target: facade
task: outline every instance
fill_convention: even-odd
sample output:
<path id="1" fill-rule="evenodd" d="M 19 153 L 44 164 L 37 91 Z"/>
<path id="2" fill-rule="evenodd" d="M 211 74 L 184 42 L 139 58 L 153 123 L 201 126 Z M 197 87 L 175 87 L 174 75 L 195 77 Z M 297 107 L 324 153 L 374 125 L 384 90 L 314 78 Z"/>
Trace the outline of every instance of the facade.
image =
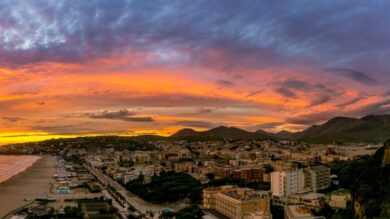
<path id="1" fill-rule="evenodd" d="M 328 199 L 328 204 L 333 208 L 346 209 L 351 201 L 352 200 L 351 195 L 351 194 L 349 191 L 341 189 L 341 190 L 334 191 Z"/>
<path id="2" fill-rule="evenodd" d="M 298 194 L 308 192 L 316 192 L 324 189 L 329 188 L 331 180 L 330 179 L 330 168 L 320 165 L 300 169 L 290 169 L 279 171 L 275 171 L 271 173 L 271 189 L 272 195 L 285 198 L 293 194 Z"/>
<path id="3" fill-rule="evenodd" d="M 263 169 L 261 168 L 242 168 L 244 169 L 235 170 L 234 173 L 234 178 L 246 180 L 244 181 L 262 181 L 263 177 Z"/>
<path id="4" fill-rule="evenodd" d="M 301 169 L 288 169 L 290 170 L 279 171 L 275 171 L 271 173 L 271 191 L 273 196 L 284 197 L 286 197 L 292 194 L 295 194 L 304 192 L 303 170 Z"/>
<path id="5" fill-rule="evenodd" d="M 306 168 L 310 177 L 311 191 L 315 192 L 329 188 L 330 184 L 331 184 L 330 173 L 330 168 L 326 167 L 322 165 L 317 165 L 319 166 L 314 166 Z"/>
<path id="6" fill-rule="evenodd" d="M 316 193 L 310 192 L 311 193 L 299 194 L 295 195 L 291 195 L 289 198 L 289 203 L 303 204 L 307 207 L 311 209 L 317 210 L 321 209 L 325 201 L 325 195 L 320 193 Z"/>
<path id="7" fill-rule="evenodd" d="M 272 214 L 269 212 L 258 211 L 254 212 L 248 215 L 244 216 L 244 219 L 272 219 Z"/>
<path id="8" fill-rule="evenodd" d="M 175 172 L 189 172 L 191 167 L 193 166 L 194 162 L 192 161 L 176 161 L 178 162 L 173 162 L 173 168 Z"/>
<path id="9" fill-rule="evenodd" d="M 229 218 L 234 219 L 239 219 L 247 217 L 252 213 L 259 211 L 270 213 L 270 192 L 257 192 L 251 189 L 247 188 L 239 188 L 235 186 L 223 186 L 216 188 L 208 188 L 203 190 L 203 208 L 208 209 L 214 210 L 220 213 Z"/>

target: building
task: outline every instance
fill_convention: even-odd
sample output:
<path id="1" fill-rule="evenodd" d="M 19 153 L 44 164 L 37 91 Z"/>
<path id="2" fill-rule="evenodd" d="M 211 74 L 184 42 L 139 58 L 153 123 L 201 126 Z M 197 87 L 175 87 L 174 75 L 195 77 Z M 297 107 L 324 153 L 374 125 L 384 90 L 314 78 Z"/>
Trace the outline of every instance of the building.
<path id="1" fill-rule="evenodd" d="M 244 169 L 235 170 L 233 174 L 234 178 L 246 180 L 244 181 L 262 181 L 263 177 L 263 169 L 261 168 L 242 168 Z"/>
<path id="2" fill-rule="evenodd" d="M 271 173 L 271 191 L 273 196 L 284 197 L 286 197 L 292 194 L 295 194 L 304 192 L 304 183 L 303 178 L 304 180 L 303 170 L 301 169 L 290 169 L 286 170 L 280 171 L 275 171 Z"/>
<path id="3" fill-rule="evenodd" d="M 194 162 L 191 160 L 187 161 L 183 160 L 177 160 L 179 161 L 175 161 L 171 164 L 173 164 L 173 170 L 176 172 L 190 172 L 190 168 L 194 165 Z"/>
<path id="4" fill-rule="evenodd" d="M 311 212 L 311 210 L 303 205 L 288 205 L 284 207 L 285 216 L 284 214 L 284 218 L 287 219 L 326 219 L 325 217 L 321 216 L 314 216 Z"/>
<path id="5" fill-rule="evenodd" d="M 265 191 L 261 192 L 257 192 L 251 189 L 247 188 L 239 188 L 235 186 L 223 186 L 216 188 L 207 188 L 203 190 L 203 206 L 205 209 L 214 210 L 227 217 L 227 218 L 236 219 L 246 218 L 253 213 L 260 211 L 268 213 L 270 212 L 270 193 Z"/>
<path id="6" fill-rule="evenodd" d="M 309 193 L 299 194 L 290 195 L 288 198 L 288 203 L 293 204 L 302 204 L 311 209 L 318 210 L 322 208 L 325 201 L 325 195 L 320 193 L 316 193 L 310 192 Z"/>
<path id="7" fill-rule="evenodd" d="M 316 192 L 324 189 L 329 188 L 331 180 L 330 179 L 330 168 L 326 167 L 322 165 L 318 165 L 300 169 L 290 169 L 278 171 L 271 172 L 271 189 L 272 195 L 280 197 L 285 198 L 293 194 L 298 194 L 308 192 Z"/>
<path id="8" fill-rule="evenodd" d="M 329 188 L 331 183 L 330 174 L 331 173 L 330 168 L 326 167 L 322 165 L 316 165 L 318 166 L 313 166 L 306 168 L 307 172 L 306 177 L 310 179 L 309 181 L 311 189 L 311 191 L 315 192 Z"/>
<path id="9" fill-rule="evenodd" d="M 244 218 L 245 219 L 272 219 L 272 214 L 269 212 L 259 211 L 255 211 L 257 212 L 250 213 L 249 215 L 245 215 Z"/>
<path id="10" fill-rule="evenodd" d="M 352 198 L 351 197 L 351 193 L 347 190 L 341 189 L 333 192 L 332 193 L 328 199 L 328 204 L 333 208 L 346 209 L 351 202 Z"/>

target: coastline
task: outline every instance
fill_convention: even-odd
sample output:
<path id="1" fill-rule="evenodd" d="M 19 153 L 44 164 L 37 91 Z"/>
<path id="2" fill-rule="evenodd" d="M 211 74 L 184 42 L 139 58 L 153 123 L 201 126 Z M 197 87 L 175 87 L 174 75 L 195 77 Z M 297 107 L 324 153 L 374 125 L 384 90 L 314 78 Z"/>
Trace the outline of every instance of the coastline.
<path id="1" fill-rule="evenodd" d="M 28 165 L 27 164 L 24 168 L 20 169 L 19 170 L 16 174 L 8 176 L 8 177 L 4 179 L 0 179 L 1 181 L 0 180 L 0 185 L 5 184 L 3 183 L 7 183 L 7 181 L 12 180 L 13 177 L 15 177 L 20 174 L 26 171 L 27 171 L 35 165 L 38 161 L 42 159 L 42 157 L 41 156 L 29 155 L 28 156 L 35 157 L 36 159 Z M 11 155 L 14 156 L 25 156 L 27 155 Z M 3 156 L 10 156 L 8 155 L 0 155 Z"/>
<path id="2" fill-rule="evenodd" d="M 4 181 L 0 182 L 0 218 L 4 217 L 6 214 L 15 209 L 23 206 L 29 203 L 25 200 L 32 200 L 36 198 L 48 195 L 50 190 L 50 184 L 54 182 L 54 180 L 52 177 L 55 171 L 55 164 L 56 158 L 52 156 L 43 156 L 38 159 L 31 165 L 26 168 L 22 171 Z"/>

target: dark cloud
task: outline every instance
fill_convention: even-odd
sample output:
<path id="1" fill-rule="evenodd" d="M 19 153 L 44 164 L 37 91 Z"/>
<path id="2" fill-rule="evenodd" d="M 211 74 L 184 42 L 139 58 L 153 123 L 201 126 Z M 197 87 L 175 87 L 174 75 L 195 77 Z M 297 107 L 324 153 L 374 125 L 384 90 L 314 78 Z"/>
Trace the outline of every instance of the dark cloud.
<path id="1" fill-rule="evenodd" d="M 368 65 L 373 69 L 386 70 L 390 66 L 385 58 L 389 50 L 388 40 L 390 35 L 390 29 L 386 28 L 390 20 L 389 10 L 390 2 L 382 1 L 371 2 L 339 1 L 322 1 L 314 5 L 304 1 L 297 2 L 268 0 L 260 2 L 231 1 L 215 2 L 200 0 L 190 5 L 185 1 L 178 0 L 157 3 L 153 1 L 109 1 L 99 0 L 91 2 L 81 1 L 73 2 L 64 0 L 50 1 L 31 1 L 27 3 L 5 0 L 0 3 L 2 37 L 0 39 L 0 55 L 3 65 L 18 65 L 44 61 L 79 62 L 93 58 L 100 58 L 131 51 L 149 52 L 157 53 L 158 63 L 164 63 L 168 60 L 185 61 L 169 55 L 169 51 L 188 51 L 191 63 L 218 64 L 237 66 L 275 66 L 281 64 L 286 65 L 300 63 L 326 64 L 338 63 L 349 66 Z"/>
<path id="2" fill-rule="evenodd" d="M 351 114 L 357 117 L 363 115 L 363 116 L 371 114 L 389 114 L 390 112 L 390 99 L 386 99 L 384 100 L 369 104 L 365 106 L 350 112 Z"/>
<path id="3" fill-rule="evenodd" d="M 276 85 L 279 86 L 273 90 L 275 91 L 275 92 L 287 98 L 293 98 L 297 97 L 297 92 L 301 92 L 305 94 L 309 94 L 315 97 L 311 100 L 310 106 L 314 106 L 319 105 L 328 102 L 332 99 L 331 95 L 333 95 L 337 92 L 325 85 L 324 84 L 314 83 L 307 81 L 292 79 L 288 79 Z"/>
<path id="4" fill-rule="evenodd" d="M 111 111 L 105 111 L 98 113 L 88 113 L 84 114 L 89 118 L 96 119 L 106 119 L 117 120 L 121 120 L 129 122 L 152 122 L 155 120 L 151 117 L 141 117 L 133 116 L 136 114 L 125 109 L 122 110 L 116 111 L 109 112 Z"/>
<path id="5" fill-rule="evenodd" d="M 179 121 L 174 123 L 175 125 L 179 125 L 187 127 L 204 128 L 211 128 L 217 126 L 213 123 L 202 121 L 190 120 L 192 121 Z"/>
<path id="6" fill-rule="evenodd" d="M 90 134 L 120 134 L 127 133 L 131 132 L 131 130 L 125 129 L 111 129 L 109 130 L 105 129 L 106 125 L 98 124 L 78 123 L 71 125 L 36 125 L 29 127 L 33 130 L 38 131 L 48 132 L 47 133 L 58 135 L 76 135 L 85 134 L 83 135 Z"/>
<path id="7" fill-rule="evenodd" d="M 287 79 L 280 84 L 281 87 L 286 88 L 292 90 L 298 90 L 306 92 L 314 91 L 323 92 L 334 93 L 334 90 L 323 84 L 315 83 L 314 83 L 307 81 L 292 79 Z"/>
<path id="8" fill-rule="evenodd" d="M 300 80 L 288 79 L 283 82 L 281 86 L 286 87 L 290 89 L 300 90 L 304 90 L 311 89 L 312 87 L 310 83 L 310 82 Z"/>
<path id="9" fill-rule="evenodd" d="M 281 88 L 276 88 L 274 91 L 279 94 L 287 98 L 292 98 L 296 97 L 296 94 L 294 92 L 287 88 L 279 87 Z"/>
<path id="10" fill-rule="evenodd" d="M 16 117 L 2 117 L 2 119 L 7 121 L 10 122 L 17 122 L 22 120 L 26 120 L 24 118 Z"/>
<path id="11" fill-rule="evenodd" d="M 259 129 L 272 129 L 284 124 L 286 123 L 284 122 L 273 122 L 269 123 L 266 123 L 254 126 L 252 129 L 258 130 Z"/>
<path id="12" fill-rule="evenodd" d="M 310 104 L 312 106 L 320 105 L 328 102 L 332 99 L 332 97 L 326 94 L 321 94 L 323 95 L 320 95 L 313 99 Z"/>
<path id="13" fill-rule="evenodd" d="M 213 112 L 213 109 L 207 108 L 203 108 L 196 111 L 198 112 L 195 113 L 200 114 L 207 114 Z"/>
<path id="14" fill-rule="evenodd" d="M 313 113 L 302 115 L 295 117 L 286 119 L 286 122 L 296 124 L 307 125 L 311 125 L 318 124 L 333 118 L 341 116 L 352 117 L 358 117 L 365 116 L 371 114 L 390 114 L 390 100 L 382 100 L 353 110 L 347 111 L 335 110 L 331 110 L 318 113 Z"/>
<path id="15" fill-rule="evenodd" d="M 225 80 L 219 80 L 218 79 L 217 84 L 223 87 L 231 87 L 235 85 L 233 82 Z"/>
<path id="16" fill-rule="evenodd" d="M 343 76 L 368 86 L 373 85 L 377 85 L 378 83 L 378 81 L 373 78 L 369 76 L 369 74 L 362 72 L 349 69 L 339 68 L 329 68 L 331 69 L 327 69 L 327 71 L 338 73 L 339 73 Z"/>
<path id="17" fill-rule="evenodd" d="M 209 114 L 213 112 L 215 110 L 211 108 L 199 108 L 201 109 L 197 109 L 195 112 L 191 112 L 181 113 L 178 115 L 187 116 L 201 116 Z"/>
<path id="18" fill-rule="evenodd" d="M 359 97 L 351 99 L 342 103 L 336 106 L 340 107 L 343 107 L 356 103 L 365 98 L 365 96 L 359 96 Z"/>
<path id="19" fill-rule="evenodd" d="M 303 125 L 315 125 L 321 123 L 330 119 L 336 116 L 340 116 L 334 111 L 326 111 L 328 112 L 314 113 L 303 115 L 296 117 L 291 118 L 287 118 L 286 121 L 288 123 Z"/>

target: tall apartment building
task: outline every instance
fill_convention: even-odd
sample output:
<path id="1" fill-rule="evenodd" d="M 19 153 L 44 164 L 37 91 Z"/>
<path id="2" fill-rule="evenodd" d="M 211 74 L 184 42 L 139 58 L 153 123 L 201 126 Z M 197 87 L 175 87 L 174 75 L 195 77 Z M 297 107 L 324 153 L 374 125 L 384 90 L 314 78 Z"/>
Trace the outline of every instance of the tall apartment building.
<path id="1" fill-rule="evenodd" d="M 261 192 L 257 192 L 251 189 L 247 188 L 239 188 L 235 186 L 223 186 L 216 188 L 207 188 L 203 190 L 203 207 L 206 209 L 211 209 L 216 211 L 231 219 L 241 219 L 257 211 L 261 211 L 266 213 L 272 217 L 270 210 L 270 193 L 265 191 Z"/>
<path id="2" fill-rule="evenodd" d="M 317 191 L 329 188 L 331 182 L 330 177 L 330 168 L 326 167 L 322 165 L 316 165 L 318 166 L 314 166 L 306 168 L 306 169 L 309 173 L 307 174 L 310 178 L 309 182 L 311 182 L 311 187 L 312 191 L 317 192 Z"/>
<path id="3" fill-rule="evenodd" d="M 314 192 L 328 188 L 330 185 L 330 169 L 322 165 L 321 165 L 300 169 L 289 169 L 281 171 L 275 171 L 271 173 L 271 191 L 273 196 L 283 197 L 287 197 L 292 194 L 296 194 L 313 191 Z"/>
<path id="4" fill-rule="evenodd" d="M 280 171 L 275 171 L 271 173 L 271 191 L 273 196 L 283 197 L 287 197 L 288 195 L 300 193 L 304 192 L 304 179 L 303 170 L 301 169 L 290 169 L 286 170 Z"/>

